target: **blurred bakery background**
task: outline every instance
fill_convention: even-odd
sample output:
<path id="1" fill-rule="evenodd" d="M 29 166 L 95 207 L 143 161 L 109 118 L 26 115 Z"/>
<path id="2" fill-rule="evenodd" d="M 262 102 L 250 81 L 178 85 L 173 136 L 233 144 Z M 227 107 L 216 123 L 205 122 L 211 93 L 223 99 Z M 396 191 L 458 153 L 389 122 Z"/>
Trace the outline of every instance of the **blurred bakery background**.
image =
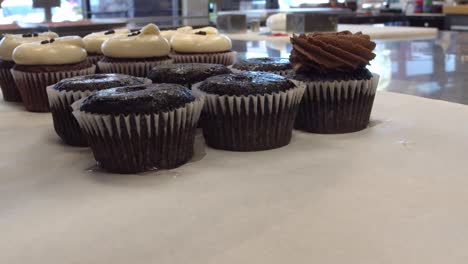
<path id="1" fill-rule="evenodd" d="M 290 51 L 289 36 L 293 33 L 346 30 L 354 32 L 361 31 L 369 35 L 378 43 L 376 51 L 377 57 L 370 66 L 371 70 L 381 74 L 379 89 L 468 104 L 468 93 L 465 89 L 468 73 L 468 31 L 468 6 L 466 0 L 255 0 L 80 0 L 0 0 L 0 33 L 29 33 L 33 31 L 53 30 L 60 35 L 84 35 L 94 32 L 122 27 L 138 28 L 148 23 L 156 23 L 162 30 L 175 28 L 186 25 L 195 27 L 214 26 L 233 40 L 233 49 L 238 51 L 238 58 L 261 57 L 288 57 Z"/>

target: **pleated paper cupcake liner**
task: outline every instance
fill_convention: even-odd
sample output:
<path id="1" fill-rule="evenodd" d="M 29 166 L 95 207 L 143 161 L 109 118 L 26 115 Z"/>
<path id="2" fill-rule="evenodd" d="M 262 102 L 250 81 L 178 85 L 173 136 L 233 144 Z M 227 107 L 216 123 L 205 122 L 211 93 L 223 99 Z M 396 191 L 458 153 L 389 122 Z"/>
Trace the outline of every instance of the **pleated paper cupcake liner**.
<path id="1" fill-rule="evenodd" d="M 73 103 L 92 94 L 94 91 L 87 90 L 85 91 L 56 91 L 53 84 L 46 89 L 49 101 L 50 109 L 53 119 L 54 128 L 57 134 L 67 145 L 84 147 L 89 146 L 89 144 L 76 119 L 72 114 L 73 110 L 71 106 Z M 152 84 L 151 80 L 145 78 L 144 80 L 145 84 Z"/>
<path id="2" fill-rule="evenodd" d="M 105 115 L 86 113 L 78 109 L 79 101 L 73 104 L 74 114 L 78 121 L 90 144 L 97 162 L 102 168 L 108 171 L 118 173 L 134 173 L 157 169 L 172 169 L 184 164 L 191 159 L 193 155 L 196 126 L 204 102 L 204 98 L 197 98 L 195 101 L 173 111 L 156 114 Z"/>
<path id="3" fill-rule="evenodd" d="M 12 102 L 21 102 L 22 100 L 21 96 L 15 82 L 11 73 L 11 68 L 4 68 L 0 67 L 0 87 L 2 91 L 3 98 L 5 101 Z"/>
<path id="4" fill-rule="evenodd" d="M 202 116 L 202 122 L 203 134 L 208 145 L 214 148 L 235 151 L 257 151 L 278 148 L 286 145 L 290 142 L 295 118 L 305 87 L 301 84 L 294 88 L 284 92 L 262 95 L 234 96 L 207 94 L 198 89 L 200 83 L 191 87 L 196 93 L 205 96 L 205 105 Z"/>
<path id="5" fill-rule="evenodd" d="M 28 111 L 35 112 L 49 112 L 49 103 L 46 90 L 46 87 L 56 83 L 63 79 L 69 78 L 77 76 L 93 74 L 97 66 L 93 65 L 91 67 L 80 70 L 57 72 L 25 72 L 12 69 L 11 72 L 19 90 L 25 107 Z"/>
<path id="6" fill-rule="evenodd" d="M 220 64 L 228 66 L 233 64 L 235 60 L 237 54 L 234 50 L 230 52 L 215 53 L 193 54 L 182 54 L 173 52 L 169 56 L 174 59 L 174 63 L 203 63 Z"/>
<path id="7" fill-rule="evenodd" d="M 292 70 L 282 70 L 280 71 L 260 71 L 262 72 L 266 72 L 275 74 L 280 75 L 284 77 L 286 77 L 292 73 L 294 71 Z M 251 70 L 242 70 L 231 67 L 230 68 L 233 73 L 237 73 L 249 71 Z"/>
<path id="8" fill-rule="evenodd" d="M 328 134 L 348 133 L 363 130 L 368 126 L 378 83 L 380 75 L 374 74 L 370 80 L 364 80 L 308 82 L 292 81 L 306 85 L 306 89 L 299 109 L 295 124 L 295 128 L 313 133 Z"/>
<path id="9" fill-rule="evenodd" d="M 97 65 L 98 61 L 102 59 L 105 56 L 101 55 L 88 55 L 87 60 L 88 62 L 92 64 Z"/>
<path id="10" fill-rule="evenodd" d="M 139 77 L 147 77 L 150 70 L 154 67 L 158 65 L 167 64 L 172 64 L 174 60 L 170 59 L 166 59 L 157 61 L 133 62 L 108 62 L 98 61 L 98 67 L 101 73 L 112 73 L 125 74 L 134 76 Z"/>

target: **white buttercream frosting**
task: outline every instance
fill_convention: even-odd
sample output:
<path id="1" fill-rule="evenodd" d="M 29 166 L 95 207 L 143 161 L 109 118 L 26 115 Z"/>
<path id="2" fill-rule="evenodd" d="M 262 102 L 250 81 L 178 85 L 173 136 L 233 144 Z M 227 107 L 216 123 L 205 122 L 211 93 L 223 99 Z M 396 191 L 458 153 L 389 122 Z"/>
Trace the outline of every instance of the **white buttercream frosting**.
<path id="1" fill-rule="evenodd" d="M 120 35 L 126 35 L 130 33 L 130 30 L 125 28 L 121 28 L 123 29 L 116 29 L 112 30 L 93 33 L 90 34 L 84 37 L 83 40 L 85 44 L 85 47 L 88 53 L 91 53 L 102 54 L 101 47 L 104 41 L 105 41 L 113 37 Z"/>
<path id="2" fill-rule="evenodd" d="M 187 26 L 179 28 L 176 30 L 171 30 L 161 31 L 161 35 L 166 38 L 166 39 L 170 41 L 172 37 L 176 34 L 183 33 L 192 33 L 190 32 L 194 29 L 190 26 Z"/>
<path id="3" fill-rule="evenodd" d="M 223 52 L 231 50 L 232 44 L 230 38 L 225 35 L 218 33 L 218 30 L 212 27 L 204 27 L 206 28 L 194 29 L 190 33 L 184 34 L 177 34 L 172 37 L 171 41 L 172 49 L 177 52 L 184 53 L 204 53 Z"/>
<path id="4" fill-rule="evenodd" d="M 117 58 L 146 58 L 167 56 L 169 53 L 171 48 L 168 40 L 160 35 L 159 28 L 153 24 L 149 24 L 140 30 L 142 31 L 133 32 L 127 35 L 116 36 L 105 41 L 104 42 L 101 47 L 103 54 L 108 57 Z"/>
<path id="5" fill-rule="evenodd" d="M 39 33 L 23 34 L 25 35 L 17 34 L 5 34 L 3 38 L 0 42 L 0 59 L 8 61 L 12 61 L 12 54 L 14 49 L 23 43 L 27 43 L 34 42 L 43 40 L 47 39 L 56 38 L 59 36 L 54 32 L 49 31 L 47 32 Z"/>
<path id="6" fill-rule="evenodd" d="M 35 42 L 22 44 L 13 50 L 13 59 L 15 63 L 23 65 L 58 65 L 78 63 L 86 60 L 87 54 L 83 40 L 77 36 L 72 36 L 68 37 L 63 37 Z"/>

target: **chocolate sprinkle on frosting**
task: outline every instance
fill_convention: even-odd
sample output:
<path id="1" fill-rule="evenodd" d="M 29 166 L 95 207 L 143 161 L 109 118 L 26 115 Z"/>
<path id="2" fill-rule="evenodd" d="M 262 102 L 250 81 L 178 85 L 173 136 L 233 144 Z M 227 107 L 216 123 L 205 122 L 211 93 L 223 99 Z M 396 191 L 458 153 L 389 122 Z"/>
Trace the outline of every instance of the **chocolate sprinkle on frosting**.
<path id="1" fill-rule="evenodd" d="M 104 35 L 108 35 L 116 33 L 115 32 L 115 30 L 109 30 L 105 32 Z"/>
<path id="2" fill-rule="evenodd" d="M 372 51 L 375 49 L 376 44 L 370 40 L 370 37 L 359 32 L 354 34 L 348 31 L 343 31 L 334 33 L 317 33 L 295 35 L 291 38 L 293 49 L 290 56 L 290 60 L 294 70 L 308 72 L 331 72 L 335 71 L 344 72 L 354 71 L 360 68 L 364 68 L 368 65 L 370 60 L 374 59 L 375 55 Z"/>
<path id="3" fill-rule="evenodd" d="M 140 34 L 142 32 L 138 30 L 139 31 L 135 31 L 127 35 L 130 37 L 133 36 L 136 36 Z"/>
<path id="4" fill-rule="evenodd" d="M 198 35 L 207 35 L 207 32 L 203 31 L 199 31 L 194 34 Z"/>

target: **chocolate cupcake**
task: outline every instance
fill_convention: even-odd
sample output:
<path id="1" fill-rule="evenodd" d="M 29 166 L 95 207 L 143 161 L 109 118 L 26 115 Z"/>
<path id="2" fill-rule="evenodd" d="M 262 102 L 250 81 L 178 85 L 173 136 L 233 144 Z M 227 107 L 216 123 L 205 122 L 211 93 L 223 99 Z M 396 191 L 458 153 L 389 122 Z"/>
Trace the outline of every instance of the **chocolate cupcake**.
<path id="1" fill-rule="evenodd" d="M 56 84 L 47 87 L 47 91 L 51 113 L 53 118 L 54 128 L 58 136 L 67 144 L 74 146 L 88 146 L 88 143 L 75 118 L 72 114 L 72 110 L 71 106 L 74 102 L 90 95 L 96 91 L 117 87 L 150 84 L 151 80 L 126 75 L 116 74 L 95 74 L 93 75 L 88 75 L 75 77 L 62 80 Z"/>
<path id="2" fill-rule="evenodd" d="M 245 59 L 237 62 L 232 66 L 233 72 L 246 71 L 257 71 L 268 72 L 278 74 L 283 76 L 287 76 L 292 72 L 292 68 L 288 58 L 251 58 L 249 59 Z"/>
<path id="3" fill-rule="evenodd" d="M 373 50 L 376 44 L 370 40 L 370 36 L 359 33 L 354 34 L 348 31 L 333 33 L 314 33 L 307 35 L 292 36 L 291 40 L 293 47 L 290 58 L 291 63 L 295 72 L 288 76 L 296 82 L 306 85 L 306 90 L 296 119 L 295 128 L 314 133 L 332 134 L 353 132 L 361 130 L 368 126 L 377 87 L 379 76 L 368 71 L 366 67 L 375 56 Z"/>
<path id="4" fill-rule="evenodd" d="M 223 65 L 217 64 L 197 64 L 189 63 L 185 64 L 184 63 L 180 64 L 176 64 L 160 65 L 153 68 L 149 73 L 148 78 L 152 80 L 153 83 L 175 83 L 179 84 L 184 85 L 190 88 L 194 84 L 202 81 L 212 76 L 231 73 L 230 69 Z"/>
<path id="5" fill-rule="evenodd" d="M 188 88 L 177 84 L 152 84 L 148 85 L 123 87 L 99 91 L 93 94 L 82 101 L 74 104 L 74 114 L 87 137 L 93 151 L 95 159 L 102 168 L 109 171 L 119 173 L 135 173 L 155 169 L 169 169 L 177 167 L 192 159 L 196 126 L 203 104 L 204 98 L 196 98 Z"/>
<path id="6" fill-rule="evenodd" d="M 304 86 L 297 86 L 286 78 L 275 74 L 263 72 L 243 72 L 239 73 L 214 76 L 192 87 L 195 92 L 205 96 L 205 106 L 203 112 L 204 123 L 202 128 L 206 143 L 213 148 L 237 151 L 254 151 L 278 148 L 290 143 L 294 121 L 304 90 Z"/>
<path id="7" fill-rule="evenodd" d="M 122 35 L 126 35 L 130 33 L 129 29 L 124 28 L 122 29 L 114 29 L 106 31 L 101 32 L 97 32 L 86 35 L 83 39 L 85 46 L 85 48 L 88 54 L 87 60 L 91 63 L 97 65 L 97 62 L 103 58 L 104 56 L 101 49 L 103 42 L 113 37 Z"/>
<path id="8" fill-rule="evenodd" d="M 236 56 L 236 52 L 232 51 L 232 44 L 230 39 L 225 35 L 218 33 L 218 30 L 212 27 L 201 28 L 193 30 L 189 33 L 179 33 L 172 36 L 171 41 L 172 51 L 171 56 L 174 60 L 175 63 L 207 63 L 229 65 L 233 64 Z"/>
<path id="9" fill-rule="evenodd" d="M 5 34 L 0 42 L 0 87 L 2 91 L 4 101 L 17 102 L 22 102 L 21 96 L 17 88 L 12 75 L 11 70 L 15 64 L 12 57 L 13 51 L 16 47 L 24 43 L 34 42 L 57 37 L 59 36 L 53 32 L 46 32 L 42 33 L 35 33 L 19 35 Z"/>
<path id="10" fill-rule="evenodd" d="M 12 74 L 22 97 L 24 106 L 28 111 L 37 112 L 49 112 L 49 104 L 46 91 L 46 87 L 56 83 L 63 79 L 83 75 L 93 74 L 95 71 L 95 66 L 86 61 L 87 54 L 84 48 L 84 44 L 81 37 L 64 37 L 36 42 L 23 44 L 14 49 L 13 58 L 16 64 L 12 70 Z"/>
<path id="11" fill-rule="evenodd" d="M 117 36 L 104 41 L 101 48 L 105 57 L 97 63 L 101 72 L 108 73 L 115 73 L 126 74 L 141 77 L 146 77 L 151 69 L 157 65 L 166 64 L 170 64 L 174 61 L 168 56 L 170 52 L 170 44 L 164 37 L 160 36 L 159 28 L 153 24 L 149 24 L 139 31 L 135 31 L 123 36 Z"/>

